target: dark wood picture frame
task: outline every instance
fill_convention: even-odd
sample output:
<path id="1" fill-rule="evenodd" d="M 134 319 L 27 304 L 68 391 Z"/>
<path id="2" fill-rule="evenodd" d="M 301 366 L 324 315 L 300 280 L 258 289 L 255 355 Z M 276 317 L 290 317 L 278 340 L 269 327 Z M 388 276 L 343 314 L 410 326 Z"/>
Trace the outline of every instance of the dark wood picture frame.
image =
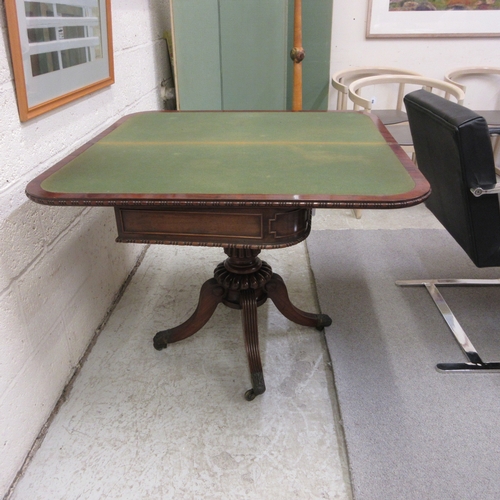
<path id="1" fill-rule="evenodd" d="M 114 83 L 114 74 L 111 15 L 111 0 L 70 0 L 51 2 L 26 2 L 22 0 L 5 0 L 5 4 L 12 62 L 20 120 L 26 121 Z"/>

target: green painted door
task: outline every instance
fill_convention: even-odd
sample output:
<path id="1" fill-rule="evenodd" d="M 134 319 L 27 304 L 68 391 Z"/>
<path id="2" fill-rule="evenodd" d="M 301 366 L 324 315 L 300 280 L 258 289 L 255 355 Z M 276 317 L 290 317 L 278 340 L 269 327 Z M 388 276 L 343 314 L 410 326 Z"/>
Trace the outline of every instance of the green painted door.
<path id="1" fill-rule="evenodd" d="M 186 110 L 276 110 L 290 108 L 292 63 L 288 55 L 292 45 L 293 13 L 293 0 L 171 0 L 177 97 L 179 109 Z M 326 109 L 329 72 L 332 0 L 315 0 L 303 3 L 305 61 L 304 66 L 304 109 Z"/>
<path id="2" fill-rule="evenodd" d="M 286 104 L 287 38 L 287 0 L 219 0 L 220 12 L 221 81 L 222 85 L 222 109 L 252 110 L 259 109 L 268 110 L 280 110 L 285 108 Z"/>
<path id="3" fill-rule="evenodd" d="M 219 15 L 218 0 L 171 0 L 173 30 L 174 58 L 174 66 L 178 108 L 185 110 L 201 110 L 222 109 L 219 37 Z"/>

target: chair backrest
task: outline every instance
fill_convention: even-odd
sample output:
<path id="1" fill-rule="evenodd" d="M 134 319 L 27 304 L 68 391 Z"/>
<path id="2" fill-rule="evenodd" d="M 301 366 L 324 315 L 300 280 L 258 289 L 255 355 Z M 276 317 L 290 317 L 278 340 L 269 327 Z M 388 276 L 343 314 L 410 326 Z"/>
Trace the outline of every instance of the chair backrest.
<path id="1" fill-rule="evenodd" d="M 419 168 L 431 185 L 432 193 L 426 201 L 426 205 L 469 256 L 476 266 L 483 267 L 500 266 L 500 210 L 498 194 L 475 197 L 469 189 L 477 187 L 488 188 L 496 183 L 495 169 L 491 142 L 487 124 L 483 118 L 465 107 L 423 90 L 419 90 L 406 95 L 404 99 Z"/>
<path id="2" fill-rule="evenodd" d="M 391 67 L 375 66 L 373 67 L 366 66 L 362 67 L 352 67 L 341 70 L 334 73 L 331 80 L 332 85 L 337 91 L 337 110 L 346 110 L 348 102 L 348 88 L 350 83 L 357 79 L 370 76 L 389 74 L 402 74 L 418 76 L 420 74 L 409 70 Z"/>
<path id="3" fill-rule="evenodd" d="M 447 100 L 451 96 L 455 98 L 459 104 L 462 104 L 465 97 L 464 92 L 458 87 L 445 81 L 420 76 L 408 75 L 382 75 L 359 79 L 353 82 L 349 86 L 349 97 L 354 103 L 354 109 L 358 110 L 361 107 L 370 112 L 372 108 L 372 100 L 361 96 L 360 92 L 362 88 L 385 84 L 399 84 L 400 88 L 394 109 L 401 110 L 403 106 L 403 99 L 407 85 L 416 85 L 421 87 L 430 92 L 435 89 L 443 91 Z M 403 89 L 401 91 L 401 85 L 403 85 Z"/>
<path id="4" fill-rule="evenodd" d="M 473 66 L 475 67 L 470 67 L 460 68 L 452 70 L 445 74 L 444 79 L 448 82 L 460 87 L 466 93 L 466 85 L 458 81 L 462 76 L 485 75 L 489 75 L 493 74 L 500 75 L 500 67 Z"/>

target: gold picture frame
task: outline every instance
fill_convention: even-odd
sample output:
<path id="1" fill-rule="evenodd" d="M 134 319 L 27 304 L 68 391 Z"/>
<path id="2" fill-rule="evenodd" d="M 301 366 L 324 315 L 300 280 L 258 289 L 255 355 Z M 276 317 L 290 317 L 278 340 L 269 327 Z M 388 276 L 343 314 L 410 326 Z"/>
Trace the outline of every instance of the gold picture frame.
<path id="1" fill-rule="evenodd" d="M 12 63 L 20 120 L 26 121 L 114 83 L 114 72 L 111 21 L 111 0 L 70 0 L 33 2 L 21 0 L 5 0 L 5 5 Z"/>

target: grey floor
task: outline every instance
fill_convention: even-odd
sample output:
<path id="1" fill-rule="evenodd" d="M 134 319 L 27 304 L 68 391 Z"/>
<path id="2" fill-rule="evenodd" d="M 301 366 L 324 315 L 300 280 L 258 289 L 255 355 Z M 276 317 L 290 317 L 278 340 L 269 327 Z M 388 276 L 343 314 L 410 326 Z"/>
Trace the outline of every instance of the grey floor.
<path id="1" fill-rule="evenodd" d="M 244 401 L 243 394 L 250 384 L 239 311 L 220 306 L 207 325 L 195 335 L 160 352 L 152 348 L 152 337 L 156 331 L 173 326 L 185 320 L 195 307 L 201 283 L 211 276 L 215 265 L 225 257 L 220 249 L 166 246 L 151 246 L 131 282 L 92 349 L 74 383 L 67 399 L 54 418 L 42 443 L 10 496 L 11 500 L 135 499 L 246 499 L 350 499 L 350 492 L 341 429 L 337 416 L 332 372 L 322 332 L 296 325 L 283 318 L 270 301 L 259 308 L 260 341 L 267 391 L 252 402 Z M 358 221 L 349 210 L 318 210 L 313 219 L 313 230 L 428 228 L 440 226 L 423 206 L 399 210 L 365 211 Z M 263 251 L 261 255 L 286 281 L 291 299 L 299 308 L 313 312 L 318 308 L 305 242 L 286 249 Z"/>

